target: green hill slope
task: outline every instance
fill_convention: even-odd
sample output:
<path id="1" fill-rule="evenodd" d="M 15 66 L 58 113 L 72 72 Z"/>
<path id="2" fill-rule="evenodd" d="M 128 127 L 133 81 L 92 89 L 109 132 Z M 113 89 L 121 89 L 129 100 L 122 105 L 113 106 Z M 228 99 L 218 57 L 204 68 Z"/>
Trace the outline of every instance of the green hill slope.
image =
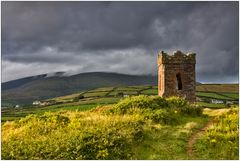
<path id="1" fill-rule="evenodd" d="M 236 160 L 239 158 L 238 135 L 238 108 L 224 109 L 217 110 L 209 109 L 203 109 L 187 102 L 183 99 L 174 97 L 166 99 L 156 96 L 145 96 L 141 95 L 124 99 L 116 104 L 101 106 L 89 111 L 75 111 L 63 110 L 56 112 L 49 112 L 37 115 L 29 115 L 22 119 L 10 122 L 6 122 L 2 124 L 2 140 L 1 157 L 6 160 L 25 160 L 29 159 L 34 160 L 75 160 L 73 159 L 94 160 L 98 159 L 105 160 L 128 160 L 132 159 L 137 160 L 161 160 L 214 159 L 225 159 Z M 188 152 L 188 141 L 213 119 L 215 120 L 211 127 L 210 131 L 205 131 L 204 135 L 194 144 L 193 155 Z"/>
<path id="2" fill-rule="evenodd" d="M 41 100 L 41 102 L 49 102 L 49 104 L 45 104 L 34 106 L 30 105 L 25 107 L 15 108 L 6 108 L 2 109 L 2 121 L 15 120 L 25 116 L 32 113 L 41 114 L 47 111 L 53 111 L 66 110 L 73 111 L 77 110 L 81 111 L 90 109 L 100 105 L 104 105 L 116 103 L 125 97 L 131 96 L 144 95 L 157 95 L 158 91 L 157 86 L 122 86 L 120 87 L 106 87 L 98 88 L 91 90 L 82 91 L 69 94 L 63 96 L 50 98 L 45 100 Z M 222 108 L 227 106 L 226 103 L 227 101 L 231 101 L 234 104 L 238 104 L 238 100 L 239 94 L 234 92 L 238 89 L 238 85 L 234 85 L 234 89 L 232 90 L 223 90 L 226 92 L 219 92 L 213 91 L 213 92 L 197 90 L 203 88 L 200 86 L 206 86 L 204 85 L 198 85 L 196 94 L 197 96 L 197 103 L 201 106 L 215 108 Z M 215 104 L 211 103 L 211 99 L 219 99 L 224 101 L 225 103 L 221 104 Z M 227 89 L 229 85 L 219 85 L 222 86 L 226 86 Z M 207 85 L 210 89 L 212 85 Z"/>
<path id="3" fill-rule="evenodd" d="M 26 104 L 31 104 L 35 100 L 40 100 L 69 94 L 80 91 L 93 89 L 101 87 L 121 86 L 140 85 L 157 85 L 157 76 L 149 76 L 147 75 L 143 76 L 129 75 L 113 73 L 94 72 L 92 73 L 85 73 L 69 76 L 62 76 L 44 77 L 44 75 L 37 77 L 31 77 L 8 82 L 2 84 L 2 106 L 21 104 L 19 105 Z"/>

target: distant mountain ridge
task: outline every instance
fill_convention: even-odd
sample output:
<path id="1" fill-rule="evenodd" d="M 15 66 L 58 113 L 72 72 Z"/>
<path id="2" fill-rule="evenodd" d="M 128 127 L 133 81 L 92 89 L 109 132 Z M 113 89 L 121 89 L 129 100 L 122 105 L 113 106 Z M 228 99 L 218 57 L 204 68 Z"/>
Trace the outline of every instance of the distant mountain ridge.
<path id="1" fill-rule="evenodd" d="M 144 85 L 157 85 L 157 76 L 145 75 L 131 75 L 115 73 L 98 72 L 82 73 L 70 76 L 64 75 L 64 72 L 59 72 L 49 75 L 45 74 L 34 76 L 27 77 L 2 83 L 2 106 L 12 105 L 19 104 L 31 104 L 35 100 L 40 100 L 58 96 L 69 94 L 76 92 L 79 92 L 84 90 L 88 90 L 101 87 L 121 86 Z"/>
<path id="2" fill-rule="evenodd" d="M 37 80 L 43 79 L 49 77 L 55 77 L 53 76 L 58 77 L 63 76 L 65 72 L 56 72 L 52 73 L 44 74 L 39 75 L 31 76 L 18 79 L 5 82 L 2 83 L 2 90 L 7 90 L 12 88 L 16 88 L 27 83 Z"/>

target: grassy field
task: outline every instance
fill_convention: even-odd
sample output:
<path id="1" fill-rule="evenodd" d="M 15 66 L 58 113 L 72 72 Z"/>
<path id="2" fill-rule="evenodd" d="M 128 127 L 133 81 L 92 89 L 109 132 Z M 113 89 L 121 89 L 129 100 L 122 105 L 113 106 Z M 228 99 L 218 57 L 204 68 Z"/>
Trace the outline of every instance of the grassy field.
<path id="1" fill-rule="evenodd" d="M 196 130 L 204 125 L 208 120 L 208 118 L 200 117 L 183 117 L 182 120 L 183 121 L 180 125 L 172 126 L 166 125 L 168 126 L 156 125 L 146 126 L 145 128 L 146 132 L 144 141 L 142 142 L 141 146 L 136 146 L 135 152 L 137 156 L 136 160 L 137 159 L 148 160 L 180 160 L 193 159 L 189 156 L 188 156 L 186 148 L 188 139 Z"/>
<path id="2" fill-rule="evenodd" d="M 238 107 L 234 109 L 225 104 L 216 104 L 210 103 L 212 99 L 216 99 L 225 101 L 231 101 L 237 103 L 239 98 L 238 89 L 238 85 L 198 85 L 196 95 L 202 101 L 196 102 L 197 108 L 187 104 L 182 100 L 163 100 L 156 96 L 158 92 L 157 86 L 137 86 L 115 87 L 105 87 L 86 91 L 78 92 L 68 95 L 49 99 L 44 101 L 51 101 L 55 104 L 42 106 L 32 106 L 16 108 L 10 108 L 2 109 L 2 159 L 59 159 L 63 160 L 82 159 L 143 159 L 152 160 L 156 159 L 160 160 L 193 159 L 238 159 L 238 127 L 238 116 L 236 111 Z M 214 124 L 202 135 L 197 138 L 193 146 L 193 155 L 188 154 L 188 146 L 190 138 L 202 128 L 211 120 L 215 120 Z M 200 107 L 204 108 L 202 116 L 201 113 Z"/>
<path id="3" fill-rule="evenodd" d="M 200 84 L 202 85 L 197 85 L 196 87 L 196 91 L 209 92 L 218 92 L 223 93 L 221 92 L 237 93 L 239 92 L 239 85 L 237 84 Z"/>
<path id="4" fill-rule="evenodd" d="M 111 97 L 116 96 L 120 93 L 122 93 L 126 95 L 141 95 L 139 94 L 148 95 L 157 95 L 158 91 L 157 86 L 129 86 L 125 87 L 112 87 L 100 88 L 84 92 L 83 93 L 82 95 L 88 97 L 106 97 L 110 96 Z M 198 97 L 218 99 L 229 100 L 238 100 L 239 96 L 238 89 L 238 84 L 217 84 L 219 85 L 213 84 L 208 85 L 204 84 L 203 84 L 201 85 L 197 85 L 196 89 L 197 93 L 196 94 Z M 61 97 L 53 98 L 57 101 L 61 99 L 62 100 L 69 100 L 74 98 L 81 93 L 76 93 L 78 94 L 74 94 Z"/>
<path id="5" fill-rule="evenodd" d="M 228 93 L 225 92 L 221 93 L 221 94 L 230 98 L 238 100 L 239 98 L 239 93 Z"/>
<path id="6" fill-rule="evenodd" d="M 99 88 L 92 90 L 88 91 L 91 92 L 106 92 L 111 91 L 115 88 L 111 87 L 106 87 L 104 88 Z"/>
<path id="7" fill-rule="evenodd" d="M 126 96 L 145 95 L 157 95 L 158 91 L 157 86 L 129 86 L 125 87 L 107 87 L 99 88 L 92 90 L 81 92 L 76 93 L 64 96 L 53 98 L 46 100 L 47 101 L 51 100 L 58 104 L 57 105 L 41 106 L 33 106 L 24 108 L 14 109 L 10 108 L 7 110 L 2 110 L 2 115 L 1 119 L 4 123 L 4 121 L 18 119 L 32 113 L 41 113 L 48 111 L 56 111 L 65 109 L 68 110 L 82 110 L 91 109 L 104 104 L 112 104 L 117 102 L 121 99 Z M 218 85 L 215 84 L 211 85 L 198 85 L 196 89 L 197 89 L 196 96 L 204 100 L 198 102 L 197 104 L 201 106 L 215 108 L 222 108 L 227 106 L 224 104 L 216 104 L 210 103 L 210 99 L 220 99 L 226 101 L 231 101 L 233 100 L 238 101 L 238 85 L 236 84 Z M 75 99 L 82 95 L 84 97 L 81 99 Z"/>
<path id="8" fill-rule="evenodd" d="M 229 95 L 220 93 L 210 92 L 198 92 L 195 94 L 199 97 L 204 97 L 216 99 L 225 100 L 235 100 L 238 95 L 236 92 L 236 94 L 234 93 L 230 93 Z"/>
<path id="9" fill-rule="evenodd" d="M 198 139 L 195 145 L 194 146 L 196 157 L 202 160 L 208 159 L 210 158 L 214 160 L 238 160 L 239 158 L 239 138 L 238 119 L 239 121 L 238 114 L 238 108 L 233 109 L 229 110 L 226 112 L 222 112 L 221 111 L 222 115 L 216 115 L 219 117 L 215 117 L 215 120 L 212 126 L 208 128 L 206 132 L 201 136 Z M 207 111 L 212 114 L 213 113 L 210 109 L 210 111 Z"/>
<path id="10" fill-rule="evenodd" d="M 148 89 L 141 92 L 142 94 L 151 95 L 157 95 L 158 93 L 158 89 L 156 88 L 150 88 L 152 89 Z"/>
<path id="11" fill-rule="evenodd" d="M 82 95 L 85 97 L 102 97 L 107 96 L 105 95 L 109 92 L 101 91 L 102 92 L 99 91 L 97 92 L 89 92 Z"/>
<path id="12" fill-rule="evenodd" d="M 226 106 L 225 104 L 216 104 L 204 102 L 197 102 L 197 105 L 202 106 L 200 107 L 208 108 L 206 107 L 216 109 L 227 107 Z"/>
<path id="13" fill-rule="evenodd" d="M 14 122 L 7 122 L 2 125 L 2 159 L 20 159 L 24 160 L 29 159 L 47 160 L 49 159 L 53 160 L 58 159 L 63 160 L 82 159 L 86 160 L 91 159 L 144 159 L 151 160 L 155 159 L 159 160 L 194 159 L 238 159 L 238 129 L 237 108 L 225 109 L 200 108 L 188 104 L 185 100 L 177 98 L 163 99 L 159 97 L 147 96 L 137 96 L 123 99 L 118 104 L 99 104 L 97 108 L 95 103 L 89 104 L 78 104 L 82 101 L 67 104 L 67 106 L 57 105 L 46 107 L 42 107 L 35 111 L 36 115 L 31 115 Z M 211 120 L 217 120 L 206 133 L 198 138 L 193 150 L 194 155 L 188 154 L 188 146 L 189 140 L 198 130 L 206 125 Z M 17 111 L 25 115 L 29 112 L 27 109 Z M 211 141 L 214 139 L 220 142 L 215 147 Z M 228 132 L 224 139 L 220 139 L 227 132 Z M 206 136 L 211 137 L 210 140 L 206 140 Z M 116 102 L 120 100 L 112 100 L 112 102 Z M 34 107 L 31 112 L 34 113 Z M 47 109 L 51 111 L 46 113 Z M 225 143 L 228 144 L 224 148 Z M 11 114 L 17 114 L 13 112 Z"/>

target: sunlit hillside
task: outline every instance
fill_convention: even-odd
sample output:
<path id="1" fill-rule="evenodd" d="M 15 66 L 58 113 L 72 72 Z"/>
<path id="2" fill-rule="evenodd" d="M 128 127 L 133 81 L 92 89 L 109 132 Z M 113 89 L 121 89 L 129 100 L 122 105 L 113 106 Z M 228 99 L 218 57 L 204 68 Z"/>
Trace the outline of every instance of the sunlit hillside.
<path id="1" fill-rule="evenodd" d="M 190 104 L 183 99 L 175 97 L 166 99 L 156 96 L 142 96 L 129 97 L 122 100 L 116 104 L 102 105 L 85 112 L 77 111 L 61 110 L 57 112 L 48 112 L 44 114 L 30 115 L 17 121 L 11 122 L 7 121 L 2 126 L 2 159 L 45 159 L 43 160 L 54 159 L 68 160 L 77 159 L 149 159 L 158 159 L 162 160 L 167 159 L 212 159 L 212 153 L 205 153 L 205 148 L 215 153 L 215 145 L 218 146 L 222 145 L 214 159 L 238 159 L 238 127 L 237 129 L 238 112 L 237 108 L 233 107 L 226 109 L 203 109 L 202 107 Z M 198 134 L 200 129 L 209 126 L 208 123 L 214 120 L 210 130 L 201 137 L 192 137 Z M 197 144 L 191 145 L 190 138 L 197 140 Z M 227 130 L 225 126 L 231 126 Z M 223 129 L 221 131 L 213 129 Z M 228 134 L 226 137 L 223 133 Z M 231 150 L 227 149 L 231 146 Z"/>

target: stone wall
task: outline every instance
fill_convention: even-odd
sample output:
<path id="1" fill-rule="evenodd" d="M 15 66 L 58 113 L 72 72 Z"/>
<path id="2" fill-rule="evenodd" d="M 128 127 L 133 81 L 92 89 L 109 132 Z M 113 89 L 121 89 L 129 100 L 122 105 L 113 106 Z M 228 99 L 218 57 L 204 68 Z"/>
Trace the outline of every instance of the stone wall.
<path id="1" fill-rule="evenodd" d="M 196 98 L 195 91 L 195 83 L 196 85 L 195 74 L 196 54 L 194 53 L 185 54 L 180 51 L 176 51 L 173 55 L 169 55 L 165 53 L 162 51 L 158 56 L 158 94 L 163 97 L 176 96 L 184 97 L 185 98 L 191 102 L 195 102 Z"/>

